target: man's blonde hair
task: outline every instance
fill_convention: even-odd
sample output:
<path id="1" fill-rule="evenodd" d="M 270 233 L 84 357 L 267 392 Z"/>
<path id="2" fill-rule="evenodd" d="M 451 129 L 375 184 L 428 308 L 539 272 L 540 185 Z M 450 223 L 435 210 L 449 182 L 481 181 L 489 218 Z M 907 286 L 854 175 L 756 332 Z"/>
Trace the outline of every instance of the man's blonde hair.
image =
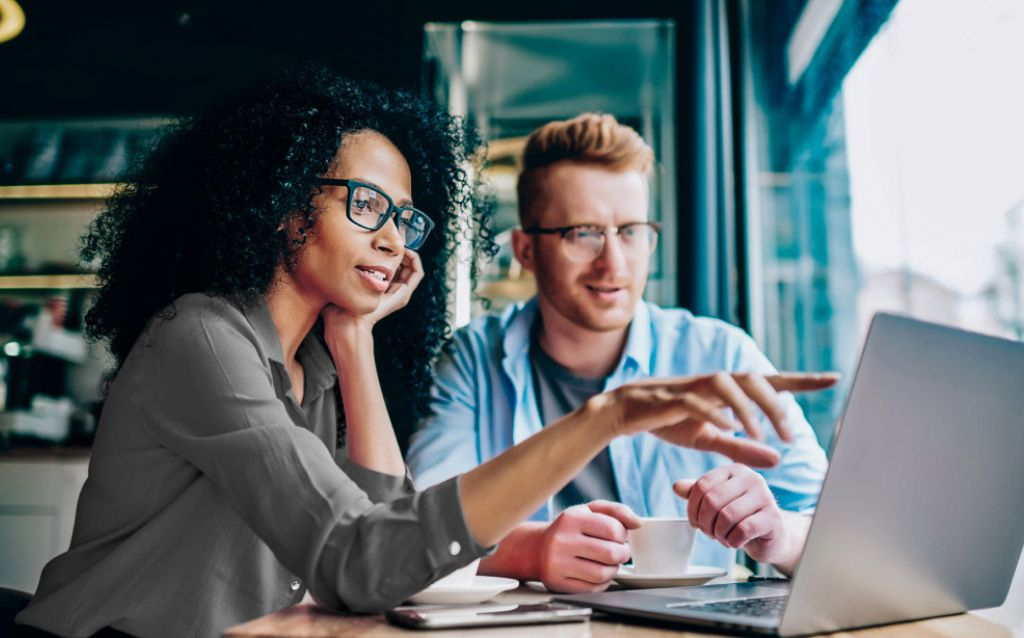
<path id="1" fill-rule="evenodd" d="M 543 169 L 563 161 L 592 165 L 616 172 L 637 171 L 648 176 L 652 169 L 654 158 L 653 151 L 633 128 L 619 123 L 614 116 L 606 114 L 585 113 L 568 120 L 551 122 L 535 130 L 528 139 L 523 156 L 522 167 L 517 186 L 520 222 L 525 225 L 528 218 L 527 213 L 538 193 L 538 186 Z"/>

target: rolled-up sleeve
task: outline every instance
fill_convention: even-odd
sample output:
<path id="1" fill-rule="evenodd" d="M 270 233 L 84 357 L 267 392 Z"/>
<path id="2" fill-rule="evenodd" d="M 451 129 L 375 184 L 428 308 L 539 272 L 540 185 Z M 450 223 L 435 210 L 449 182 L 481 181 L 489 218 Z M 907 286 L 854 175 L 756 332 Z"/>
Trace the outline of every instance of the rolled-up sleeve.
<path id="1" fill-rule="evenodd" d="M 320 603 L 331 608 L 375 612 L 398 603 L 436 579 L 488 552 L 471 537 L 463 516 L 456 477 L 423 492 L 413 493 L 406 477 L 387 477 L 350 463 L 338 463 L 318 437 L 294 421 L 274 389 L 270 370 L 262 359 L 243 317 L 212 311 L 159 323 L 147 335 L 145 352 L 133 365 L 133 400 L 143 409 L 143 425 L 154 439 L 198 468 L 216 487 L 225 501 L 257 534 L 286 568 L 305 578 L 309 590 Z"/>
<path id="2" fill-rule="evenodd" d="M 352 611 L 378 611 L 396 605 L 437 578 L 489 553 L 489 549 L 479 545 L 470 534 L 462 514 L 458 476 L 428 489 L 388 503 L 380 503 L 363 512 L 350 514 L 327 544 L 326 551 L 347 567 L 343 570 L 329 570 L 329 563 L 324 562 L 315 587 L 311 584 L 310 589 L 318 603 L 337 608 L 339 602 Z M 358 536 L 358 542 L 340 538 L 342 533 Z M 360 574 L 360 578 L 352 578 L 351 573 Z"/>
<path id="3" fill-rule="evenodd" d="M 340 450 L 336 455 L 337 463 L 340 469 L 364 491 L 372 502 L 376 503 L 389 501 L 415 492 L 410 470 L 406 466 L 405 473 L 401 476 L 378 472 L 365 467 L 351 460 L 345 450 Z"/>

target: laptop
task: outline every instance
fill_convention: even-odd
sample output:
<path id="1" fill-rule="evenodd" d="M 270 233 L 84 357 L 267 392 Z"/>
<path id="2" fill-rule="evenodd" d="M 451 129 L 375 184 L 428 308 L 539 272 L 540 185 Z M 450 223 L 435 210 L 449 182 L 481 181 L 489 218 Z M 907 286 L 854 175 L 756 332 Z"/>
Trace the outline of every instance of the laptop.
<path id="1" fill-rule="evenodd" d="M 556 600 L 615 614 L 743 633 L 788 636 L 828 632 L 954 614 L 1004 603 L 1024 542 L 1024 344 L 902 317 L 879 313 L 872 322 L 842 417 L 837 425 L 830 465 L 800 562 L 791 580 L 609 592 L 560 596 Z"/>

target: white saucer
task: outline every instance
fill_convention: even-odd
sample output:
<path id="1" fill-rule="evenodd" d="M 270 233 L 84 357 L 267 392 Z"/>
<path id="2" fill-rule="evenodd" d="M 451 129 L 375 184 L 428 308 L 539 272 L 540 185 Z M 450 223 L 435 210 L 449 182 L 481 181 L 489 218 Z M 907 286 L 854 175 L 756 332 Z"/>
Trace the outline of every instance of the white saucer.
<path id="1" fill-rule="evenodd" d="M 692 565 L 684 574 L 635 574 L 631 565 L 625 565 L 620 568 L 614 580 L 626 588 L 650 588 L 701 585 L 712 579 L 725 575 L 726 571 L 720 567 Z"/>
<path id="2" fill-rule="evenodd" d="M 441 605 L 464 604 L 474 604 L 483 602 L 505 591 L 517 588 L 520 584 L 518 580 L 498 577 L 480 576 L 475 576 L 471 585 L 467 586 L 456 586 L 432 585 L 409 598 L 409 602 L 416 604 L 434 604 Z"/>
<path id="3" fill-rule="evenodd" d="M 529 581 L 525 581 L 523 584 L 525 587 L 533 591 L 543 593 L 553 593 L 540 581 L 533 580 Z"/>

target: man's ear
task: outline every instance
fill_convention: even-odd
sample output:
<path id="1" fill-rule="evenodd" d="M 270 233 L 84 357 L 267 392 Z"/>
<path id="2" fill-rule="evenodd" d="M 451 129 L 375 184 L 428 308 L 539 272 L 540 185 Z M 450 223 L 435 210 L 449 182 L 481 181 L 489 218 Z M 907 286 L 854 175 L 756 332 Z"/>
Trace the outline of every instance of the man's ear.
<path id="1" fill-rule="evenodd" d="M 536 274 L 535 267 L 535 254 L 533 236 L 527 234 L 521 230 L 517 229 L 512 231 L 511 241 L 514 254 L 515 257 L 526 271 Z"/>

